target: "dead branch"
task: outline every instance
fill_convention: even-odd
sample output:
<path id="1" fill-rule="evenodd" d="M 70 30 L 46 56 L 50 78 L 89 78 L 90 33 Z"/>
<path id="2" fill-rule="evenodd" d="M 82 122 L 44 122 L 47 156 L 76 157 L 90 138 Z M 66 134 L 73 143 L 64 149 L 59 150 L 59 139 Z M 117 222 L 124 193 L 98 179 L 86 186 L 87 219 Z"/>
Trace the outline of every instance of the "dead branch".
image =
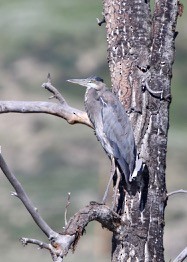
<path id="1" fill-rule="evenodd" d="M 16 178 L 12 172 L 10 170 L 2 156 L 1 152 L 0 155 L 0 166 L 3 172 L 11 184 L 14 188 L 16 192 L 17 193 L 12 193 L 12 195 L 18 197 L 22 202 L 33 218 L 35 222 L 44 233 L 47 237 L 52 237 L 56 235 L 56 234 L 47 224 L 41 217 L 38 212 L 37 208 L 36 208 L 28 197 L 26 193 L 20 183 Z"/>
<path id="2" fill-rule="evenodd" d="M 77 123 L 86 125 L 90 127 L 92 127 L 87 115 L 86 112 L 73 108 L 67 105 L 62 105 L 55 103 L 51 102 L 35 101 L 36 102 L 30 101 L 0 101 L 0 114 L 7 113 L 44 113 L 53 115 L 64 119 L 70 124 L 77 124 Z"/>
<path id="3" fill-rule="evenodd" d="M 67 234 L 71 235 L 76 233 L 79 237 L 78 238 L 84 233 L 84 230 L 88 223 L 94 220 L 99 222 L 100 224 L 101 222 L 102 227 L 107 228 L 109 231 L 116 232 L 117 229 L 120 224 L 121 226 L 122 221 L 120 216 L 109 208 L 108 206 L 93 201 L 87 206 L 80 210 L 71 218 L 66 226 L 63 231 L 62 234 Z"/>
<path id="4" fill-rule="evenodd" d="M 65 226 L 67 225 L 67 214 L 68 208 L 71 202 L 70 203 L 71 194 L 72 193 L 68 192 L 67 200 L 65 208 L 64 216 Z"/>
<path id="5" fill-rule="evenodd" d="M 47 249 L 49 249 L 51 254 L 53 254 L 54 259 L 56 259 L 52 261 L 56 261 L 58 257 L 63 258 L 64 255 L 66 255 L 72 244 L 75 239 L 75 236 L 65 235 L 61 235 L 58 233 L 52 230 L 49 226 L 43 219 L 40 215 L 38 211 L 34 206 L 24 190 L 21 184 L 10 170 L 3 157 L 1 153 L 0 154 L 0 167 L 7 178 L 15 190 L 16 192 L 12 194 L 20 199 L 32 217 L 35 222 L 38 226 L 48 238 L 50 240 L 51 244 L 50 246 L 49 244 Z M 34 240 L 27 238 L 20 239 L 24 245 L 31 243 L 37 245 L 41 248 L 41 241 L 37 240 Z M 45 249 L 47 244 L 43 244 L 43 246 Z M 63 259 L 59 260 L 58 261 L 63 261 L 61 260 Z"/>
<path id="6" fill-rule="evenodd" d="M 88 117 L 86 112 L 79 110 L 68 105 L 68 104 L 64 98 L 60 93 L 51 83 L 50 75 L 48 75 L 48 77 L 47 82 L 42 84 L 42 86 L 54 95 L 50 98 L 56 98 L 60 103 L 47 102 L 41 101 L 34 101 L 36 102 L 30 101 L 0 101 L 0 114 L 13 112 L 16 113 L 44 113 L 53 115 L 65 119 L 68 123 L 73 125 L 78 123 L 86 125 L 93 128 L 93 127 Z"/>
<path id="7" fill-rule="evenodd" d="M 63 261 L 63 257 L 67 254 L 69 250 L 74 250 L 78 241 L 83 234 L 88 223 L 94 220 L 98 221 L 104 227 L 113 232 L 116 232 L 122 222 L 120 216 L 105 205 L 94 202 L 82 209 L 74 215 L 64 227 L 63 232 L 59 233 L 55 232 L 43 219 L 40 215 L 37 208 L 33 204 L 27 195 L 23 188 L 21 184 L 10 170 L 3 157 L 0 151 L 0 167 L 7 178 L 15 190 L 17 192 L 13 192 L 12 195 L 18 197 L 22 202 L 32 217 L 35 222 L 38 226 L 48 238 L 51 244 L 48 244 L 38 240 L 29 238 L 22 238 L 20 239 L 23 245 L 32 244 L 39 246 L 39 248 L 43 248 L 49 250 L 53 261 L 59 262 Z M 67 205 L 69 205 L 70 200 L 68 196 L 68 201 Z"/>
<path id="8" fill-rule="evenodd" d="M 167 194 L 168 198 L 169 197 L 176 194 L 183 193 L 187 193 L 187 190 L 180 189 L 180 190 L 173 191 Z"/>
<path id="9" fill-rule="evenodd" d="M 62 240 L 57 243 L 54 239 L 51 240 L 51 244 L 48 244 L 38 240 L 29 238 L 20 238 L 20 240 L 22 244 L 24 247 L 29 244 L 37 245 L 39 248 L 40 249 L 45 249 L 49 251 L 51 255 L 52 259 L 52 261 L 57 262 L 61 262 L 63 261 L 63 257 L 67 254 L 70 248 L 72 243 L 74 240 L 74 236 L 63 236 L 59 235 L 58 241 L 60 239 Z M 68 247 L 67 245 L 68 242 Z"/>
<path id="10" fill-rule="evenodd" d="M 36 245 L 41 249 L 46 249 L 50 251 L 51 250 L 50 246 L 51 245 L 38 240 L 29 238 L 20 238 L 20 240 L 23 246 L 25 246 L 29 244 L 30 243 Z"/>
<path id="11" fill-rule="evenodd" d="M 187 259 L 187 247 L 185 247 L 183 251 L 182 249 L 182 252 L 172 261 L 175 262 L 181 262 L 185 260 L 186 257 Z"/>
<path id="12" fill-rule="evenodd" d="M 49 98 L 52 99 L 50 98 L 55 98 L 62 104 L 66 104 L 67 106 L 67 104 L 64 98 L 61 94 L 51 83 L 51 78 L 50 73 L 48 73 L 47 80 L 47 82 L 42 84 L 43 89 L 44 88 L 53 94 L 53 96 Z"/>

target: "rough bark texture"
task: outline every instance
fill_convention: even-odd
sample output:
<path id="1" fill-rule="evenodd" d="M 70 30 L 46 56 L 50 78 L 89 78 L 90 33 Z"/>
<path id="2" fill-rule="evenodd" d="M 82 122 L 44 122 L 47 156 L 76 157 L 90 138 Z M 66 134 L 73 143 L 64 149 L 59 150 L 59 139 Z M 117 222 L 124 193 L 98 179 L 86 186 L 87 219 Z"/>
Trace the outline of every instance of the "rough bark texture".
<path id="1" fill-rule="evenodd" d="M 112 261 L 130 262 L 137 261 L 154 262 L 164 261 L 163 237 L 164 227 L 164 212 L 167 201 L 167 193 L 165 181 L 166 156 L 167 148 L 167 136 L 169 124 L 169 107 L 171 99 L 170 85 L 172 74 L 172 66 L 174 59 L 174 41 L 176 34 L 175 30 L 177 18 L 181 13 L 181 6 L 177 0 L 155 0 L 155 5 L 153 13 L 151 13 L 149 0 L 104 0 L 104 14 L 106 22 L 108 47 L 108 57 L 114 93 L 119 96 L 120 100 L 129 113 L 135 135 L 137 149 L 145 164 L 144 172 L 132 182 L 133 194 L 129 191 L 131 195 L 124 191 L 124 184 L 122 180 L 119 188 L 122 198 L 115 209 L 118 213 L 113 212 L 110 208 L 104 205 L 93 203 L 81 210 L 72 217 L 60 234 L 52 230 L 40 216 L 22 189 L 20 184 L 9 170 L 1 156 L 0 167 L 17 192 L 12 195 L 19 197 L 30 213 L 36 223 L 49 239 L 50 245 L 37 240 L 24 238 L 20 241 L 25 245 L 31 243 L 47 249 L 52 255 L 52 261 L 62 261 L 69 249 L 74 249 L 86 226 L 90 221 L 95 220 L 113 232 L 112 249 Z M 79 123 L 92 127 L 86 113 L 69 106 L 57 89 L 52 86 L 49 74 L 48 82 L 41 85 L 52 93 L 59 103 L 18 101 L 0 101 L 0 113 L 18 112 L 23 113 L 48 113 L 62 118 L 72 124 Z"/>
<path id="2" fill-rule="evenodd" d="M 104 14 L 106 22 L 108 49 L 108 57 L 114 94 L 116 93 L 124 106 L 130 113 L 130 117 L 134 130 L 137 147 L 141 157 L 147 166 L 147 171 L 140 183 L 140 190 L 136 192 L 135 196 L 126 195 L 122 212 L 122 220 L 126 223 L 120 226 L 118 231 L 113 236 L 113 240 L 112 261 L 164 261 L 163 235 L 164 227 L 164 210 L 167 203 L 165 177 L 167 142 L 167 136 L 169 124 L 169 106 L 171 98 L 170 89 L 170 85 L 172 74 L 172 66 L 174 59 L 174 48 L 175 30 L 178 13 L 178 0 L 156 0 L 154 10 L 152 15 L 150 8 L 150 2 L 145 0 L 104 0 Z M 140 194 L 143 201 L 143 207 L 140 203 Z"/>

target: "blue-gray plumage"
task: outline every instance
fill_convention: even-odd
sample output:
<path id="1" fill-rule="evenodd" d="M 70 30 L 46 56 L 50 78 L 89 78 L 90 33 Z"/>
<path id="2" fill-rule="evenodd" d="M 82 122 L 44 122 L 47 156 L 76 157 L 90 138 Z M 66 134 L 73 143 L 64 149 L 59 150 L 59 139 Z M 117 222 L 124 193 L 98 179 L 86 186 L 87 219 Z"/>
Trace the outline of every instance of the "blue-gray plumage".
<path id="1" fill-rule="evenodd" d="M 132 127 L 129 119 L 124 108 L 121 103 L 118 99 L 107 87 L 101 78 L 97 77 L 90 77 L 92 78 L 80 79 L 72 79 L 67 81 L 87 87 L 85 95 L 85 109 L 87 113 L 89 118 L 93 125 L 95 130 L 95 133 L 102 146 L 106 152 L 117 168 L 124 174 L 127 186 L 131 180 L 132 175 L 135 168 L 136 156 L 136 152 L 134 136 Z"/>

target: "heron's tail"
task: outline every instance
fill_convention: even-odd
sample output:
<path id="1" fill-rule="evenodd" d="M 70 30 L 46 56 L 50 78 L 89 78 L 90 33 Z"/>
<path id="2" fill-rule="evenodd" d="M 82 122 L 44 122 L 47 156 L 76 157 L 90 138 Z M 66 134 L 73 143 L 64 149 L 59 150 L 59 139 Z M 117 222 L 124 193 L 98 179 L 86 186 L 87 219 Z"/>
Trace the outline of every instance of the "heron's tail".
<path id="1" fill-rule="evenodd" d="M 129 178 L 129 182 L 133 182 L 131 181 L 136 178 L 138 175 L 139 174 L 142 172 L 144 164 L 143 163 L 142 159 L 140 158 L 139 157 L 138 153 L 136 156 L 135 167 L 133 172 L 130 176 Z"/>

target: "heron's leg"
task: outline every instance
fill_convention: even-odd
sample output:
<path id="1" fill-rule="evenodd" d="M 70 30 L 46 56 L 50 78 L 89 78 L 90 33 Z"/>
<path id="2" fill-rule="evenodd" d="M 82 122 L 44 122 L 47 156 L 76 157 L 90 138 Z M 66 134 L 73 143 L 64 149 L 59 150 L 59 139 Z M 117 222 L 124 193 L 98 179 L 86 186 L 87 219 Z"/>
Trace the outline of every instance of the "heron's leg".
<path id="1" fill-rule="evenodd" d="M 114 210 L 115 205 L 117 202 L 118 189 L 121 177 L 120 173 L 118 168 L 116 168 L 117 178 L 115 186 L 114 194 L 113 201 L 112 210 Z"/>
<path id="2" fill-rule="evenodd" d="M 105 204 L 109 189 L 111 183 L 116 170 L 115 164 L 115 160 L 112 156 L 111 161 L 111 166 L 110 177 L 109 181 L 107 185 L 107 187 L 104 194 L 102 201 L 103 204 Z"/>

